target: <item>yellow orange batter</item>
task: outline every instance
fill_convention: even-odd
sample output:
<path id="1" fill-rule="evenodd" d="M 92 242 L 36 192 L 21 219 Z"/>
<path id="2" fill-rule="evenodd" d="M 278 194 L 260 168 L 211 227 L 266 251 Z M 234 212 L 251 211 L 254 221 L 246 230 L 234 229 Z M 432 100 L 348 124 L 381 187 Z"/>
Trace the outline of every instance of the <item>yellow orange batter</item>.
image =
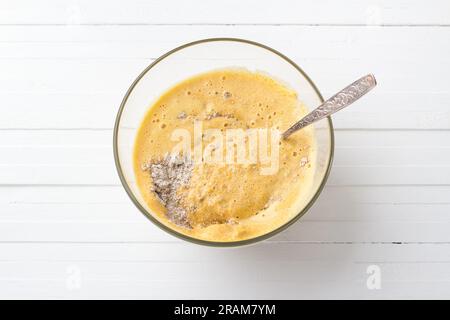
<path id="1" fill-rule="evenodd" d="M 140 127 L 135 142 L 134 165 L 136 180 L 143 198 L 149 209 L 161 222 L 178 231 L 196 238 L 213 241 L 234 241 L 252 238 L 276 229 L 298 214 L 309 197 L 315 168 L 315 147 L 313 127 L 308 127 L 294 134 L 285 140 L 277 140 L 270 134 L 278 131 L 282 132 L 308 112 L 293 90 L 264 74 L 238 69 L 224 69 L 201 74 L 181 82 L 166 92 L 151 106 Z M 182 207 L 185 215 L 183 223 L 170 218 L 170 206 L 161 199 L 161 193 L 155 186 L 155 171 L 167 154 L 173 154 L 181 140 L 174 139 L 174 132 L 180 131 L 193 138 L 188 143 L 192 154 L 183 154 L 183 159 L 193 159 L 187 181 L 176 190 L 177 205 Z M 270 163 L 253 162 L 237 163 L 237 151 L 227 158 L 229 134 L 234 128 L 247 132 L 257 128 L 267 129 L 267 152 L 271 157 Z M 225 159 L 221 162 L 207 162 L 204 156 L 211 137 L 204 133 L 213 128 L 223 135 L 222 148 L 212 148 L 212 153 L 220 152 L 218 159 Z M 248 144 L 252 136 L 247 136 L 244 142 Z M 246 149 L 246 157 L 250 158 L 250 149 Z M 196 153 L 195 148 L 200 148 L 202 153 Z M 271 166 L 276 169 L 263 171 Z"/>

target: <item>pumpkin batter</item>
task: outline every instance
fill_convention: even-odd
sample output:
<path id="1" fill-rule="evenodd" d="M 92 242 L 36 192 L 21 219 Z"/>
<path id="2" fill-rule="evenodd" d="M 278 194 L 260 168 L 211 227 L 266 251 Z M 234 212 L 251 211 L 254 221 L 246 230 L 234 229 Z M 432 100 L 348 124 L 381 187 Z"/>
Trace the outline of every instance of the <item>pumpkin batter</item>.
<path id="1" fill-rule="evenodd" d="M 151 106 L 138 131 L 135 142 L 134 167 L 137 183 L 144 201 L 156 218 L 169 227 L 187 235 L 204 240 L 225 242 L 249 239 L 269 232 L 285 224 L 302 210 L 309 198 L 315 167 L 315 139 L 312 125 L 283 140 L 278 140 L 271 133 L 284 131 L 307 113 L 306 107 L 298 100 L 297 95 L 293 90 L 264 74 L 240 69 L 224 69 L 201 74 L 183 81 L 167 91 Z M 267 153 L 274 161 L 264 163 L 260 161 L 243 163 L 237 161 L 237 151 L 227 158 L 229 134 L 235 128 L 247 132 L 257 128 L 263 129 L 270 128 L 267 132 Z M 208 150 L 224 161 L 208 162 L 205 158 L 205 151 L 212 140 L 204 133 L 213 128 L 223 135 L 223 143 L 215 144 Z M 175 157 L 174 152 L 181 140 L 172 138 L 178 130 L 193 138 L 187 143 L 192 153 L 180 152 Z M 251 136 L 246 136 L 244 142 L 248 144 Z M 250 158 L 249 146 L 245 157 Z M 257 146 L 261 147 L 260 139 Z M 273 170 L 267 170 L 271 165 Z"/>

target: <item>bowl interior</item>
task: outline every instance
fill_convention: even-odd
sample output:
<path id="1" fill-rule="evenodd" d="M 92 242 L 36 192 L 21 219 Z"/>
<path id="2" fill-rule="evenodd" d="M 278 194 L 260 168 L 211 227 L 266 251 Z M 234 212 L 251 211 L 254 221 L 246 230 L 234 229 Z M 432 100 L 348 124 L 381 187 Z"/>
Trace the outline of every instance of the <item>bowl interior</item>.
<path id="1" fill-rule="evenodd" d="M 137 207 L 152 221 L 165 230 L 183 239 L 202 244 L 222 246 L 232 246 L 246 244 L 267 238 L 283 229 L 299 218 L 312 204 L 319 194 L 329 173 L 334 145 L 331 119 L 327 118 L 314 124 L 317 149 L 317 165 L 312 190 L 306 205 L 295 218 L 281 227 L 267 234 L 251 239 L 235 242 L 216 242 L 200 240 L 184 235 L 161 224 L 143 200 L 135 180 L 133 165 L 133 153 L 135 136 L 143 118 L 154 101 L 158 99 L 161 94 L 178 82 L 197 74 L 217 69 L 236 67 L 264 73 L 294 89 L 309 109 L 314 108 L 324 101 L 313 83 L 300 68 L 283 55 L 268 47 L 249 41 L 237 39 L 206 39 L 181 46 L 167 53 L 154 62 L 137 78 L 128 91 L 120 107 L 114 130 L 114 152 L 117 168 L 122 184 Z"/>

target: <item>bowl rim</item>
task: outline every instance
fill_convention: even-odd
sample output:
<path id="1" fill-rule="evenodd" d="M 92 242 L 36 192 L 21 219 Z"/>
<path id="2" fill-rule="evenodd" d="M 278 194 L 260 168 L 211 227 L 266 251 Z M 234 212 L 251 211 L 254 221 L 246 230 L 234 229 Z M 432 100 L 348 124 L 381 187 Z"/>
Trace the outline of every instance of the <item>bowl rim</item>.
<path id="1" fill-rule="evenodd" d="M 205 240 L 192 237 L 172 229 L 161 222 L 144 208 L 135 197 L 126 180 L 121 167 L 118 150 L 118 136 L 120 120 L 127 101 L 130 95 L 137 84 L 154 66 L 169 56 L 179 51 L 192 46 L 212 42 L 226 41 L 243 43 L 256 46 L 267 50 L 283 59 L 293 67 L 306 79 L 322 102 L 324 101 L 323 97 L 315 84 L 306 73 L 292 60 L 280 52 L 270 47 L 254 41 L 239 38 L 221 37 L 215 38 L 207 38 L 186 43 L 171 50 L 160 56 L 144 69 L 138 77 L 133 82 L 127 91 L 120 105 L 115 121 L 113 132 L 113 152 L 116 169 L 122 185 L 129 197 L 142 214 L 162 230 L 180 239 L 196 244 L 214 247 L 233 247 L 249 245 L 266 240 L 283 231 L 296 222 L 309 210 L 316 201 L 321 193 L 328 179 L 332 167 L 335 145 L 333 124 L 330 116 L 326 117 L 330 128 L 329 132 L 330 136 L 330 153 L 328 159 L 328 164 L 323 178 L 316 192 L 306 205 L 300 212 L 287 222 L 275 229 L 262 235 L 248 239 L 226 242 Z"/>

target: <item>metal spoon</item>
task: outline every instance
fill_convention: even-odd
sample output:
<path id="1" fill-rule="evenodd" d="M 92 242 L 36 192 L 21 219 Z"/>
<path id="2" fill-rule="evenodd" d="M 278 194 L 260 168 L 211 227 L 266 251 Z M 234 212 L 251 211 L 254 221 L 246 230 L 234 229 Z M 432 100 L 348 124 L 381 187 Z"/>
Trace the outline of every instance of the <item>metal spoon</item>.
<path id="1" fill-rule="evenodd" d="M 295 132 L 336 112 L 348 106 L 363 96 L 376 86 L 376 80 L 373 74 L 369 74 L 354 82 L 331 97 L 314 110 L 292 126 L 282 134 L 282 138 L 285 139 Z"/>

